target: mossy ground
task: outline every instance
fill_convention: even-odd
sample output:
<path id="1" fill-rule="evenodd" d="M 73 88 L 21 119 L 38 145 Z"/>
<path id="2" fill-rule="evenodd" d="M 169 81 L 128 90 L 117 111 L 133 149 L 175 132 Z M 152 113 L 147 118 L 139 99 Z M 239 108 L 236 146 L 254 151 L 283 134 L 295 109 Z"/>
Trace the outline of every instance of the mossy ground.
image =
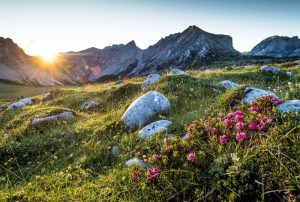
<path id="1" fill-rule="evenodd" d="M 43 102 L 38 95 L 35 103 L 10 112 L 4 110 L 0 111 L 0 201 L 142 201 L 175 200 L 174 195 L 185 192 L 186 187 L 172 189 L 172 180 L 181 180 L 164 178 L 164 187 L 154 186 L 146 182 L 133 183 L 130 177 L 130 170 L 124 167 L 125 161 L 134 156 L 141 158 L 146 154 L 150 154 L 159 150 L 164 134 L 145 140 L 138 139 L 137 132 L 128 130 L 121 121 L 121 116 L 132 101 L 144 93 L 140 88 L 143 78 L 134 78 L 124 81 L 120 85 L 113 82 L 75 87 L 64 87 L 52 90 L 53 99 Z M 175 76 L 163 75 L 159 82 L 149 87 L 145 91 L 156 90 L 168 97 L 172 106 L 167 115 L 155 118 L 167 118 L 173 122 L 170 133 L 183 134 L 186 126 L 190 122 L 229 108 L 239 95 L 240 90 L 219 93 L 217 90 L 223 90 L 217 85 L 221 81 L 227 79 L 243 85 L 261 88 L 273 91 L 280 97 L 284 99 L 300 99 L 300 71 L 296 64 L 288 63 L 279 65 L 282 71 L 279 75 L 260 73 L 258 65 L 247 69 L 243 67 L 230 67 L 208 71 L 189 71 L 189 76 Z M 299 160 L 300 152 L 300 136 L 296 134 L 299 129 L 290 131 L 280 138 L 273 135 L 267 141 L 263 143 L 259 151 L 271 151 L 270 155 L 274 155 L 277 163 L 267 158 L 256 161 L 278 167 L 278 175 L 291 179 L 284 174 L 288 168 L 293 173 L 292 178 L 298 174 L 298 184 L 300 171 Z M 69 121 L 47 123 L 34 126 L 30 126 L 30 119 L 58 113 L 63 111 L 71 111 L 76 114 L 76 118 Z M 80 111 L 80 107 L 84 101 L 94 100 L 101 104 L 98 107 L 88 111 Z M 6 98 L 12 97 L 31 96 L 34 92 L 22 90 L 18 93 L 9 94 L 10 88 L 0 91 L 2 93 L 6 92 Z M 205 190 L 200 184 L 196 194 L 204 200 L 213 200 L 209 195 L 212 190 Z M 286 132 L 289 122 L 274 126 L 274 134 L 282 134 L 277 131 Z M 114 144 L 119 146 L 121 153 L 117 158 L 111 154 L 111 148 Z M 258 149 L 254 151 L 250 149 L 246 151 L 240 151 L 245 157 L 257 154 Z M 2 99 L 2 110 L 10 103 L 9 99 Z M 280 147 L 285 156 L 277 156 L 275 149 Z M 284 74 L 287 70 L 293 72 L 293 76 L 289 77 Z M 256 200 L 263 200 L 263 196 L 258 196 Z M 188 199 L 184 194 L 183 198 Z"/>

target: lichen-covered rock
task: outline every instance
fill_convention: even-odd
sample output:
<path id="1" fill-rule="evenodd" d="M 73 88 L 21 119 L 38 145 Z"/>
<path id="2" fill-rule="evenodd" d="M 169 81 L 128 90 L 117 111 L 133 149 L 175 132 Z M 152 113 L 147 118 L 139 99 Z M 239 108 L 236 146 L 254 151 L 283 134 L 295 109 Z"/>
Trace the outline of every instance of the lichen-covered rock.
<path id="1" fill-rule="evenodd" d="M 291 100 L 287 101 L 277 106 L 278 111 L 283 112 L 289 112 L 287 111 L 296 112 L 300 112 L 300 100 Z"/>
<path id="2" fill-rule="evenodd" d="M 270 72 L 274 74 L 277 74 L 281 71 L 276 67 L 272 66 L 262 66 L 260 69 L 261 71 L 266 72 Z"/>
<path id="3" fill-rule="evenodd" d="M 221 85 L 223 88 L 228 89 L 235 89 L 239 87 L 239 84 L 233 82 L 229 80 L 224 80 L 220 82 L 219 85 Z"/>
<path id="4" fill-rule="evenodd" d="M 142 168 L 142 169 L 146 169 L 147 170 L 151 168 L 152 166 L 146 163 L 142 160 L 137 158 L 132 158 L 128 160 L 125 164 L 126 167 L 134 166 Z"/>
<path id="5" fill-rule="evenodd" d="M 52 121 L 67 120 L 74 118 L 74 116 L 72 112 L 62 112 L 64 113 L 59 113 L 61 114 L 46 117 L 34 119 L 31 123 L 33 125 L 43 122 L 48 121 Z"/>
<path id="6" fill-rule="evenodd" d="M 288 71 L 286 73 L 287 76 L 291 77 L 293 74 L 292 72 Z"/>
<path id="7" fill-rule="evenodd" d="M 152 117 L 156 115 L 165 113 L 169 110 L 170 106 L 171 106 L 169 101 L 165 96 L 160 93 L 156 91 L 151 91 L 147 93 L 136 99 L 128 108 L 125 112 L 122 117 L 123 122 L 124 121 L 125 125 L 132 129 L 136 129 L 135 128 L 144 126 Z"/>
<path id="8" fill-rule="evenodd" d="M 158 74 L 150 74 L 147 78 L 143 83 L 141 87 L 143 89 L 147 88 L 147 87 L 156 82 L 160 79 L 160 75 Z"/>
<path id="9" fill-rule="evenodd" d="M 114 156 L 118 156 L 120 153 L 119 147 L 115 145 L 115 146 L 112 147 L 111 151 Z"/>
<path id="10" fill-rule="evenodd" d="M 80 108 L 82 110 L 87 110 L 95 107 L 99 104 L 95 101 L 87 101 L 89 102 L 85 102 Z"/>
<path id="11" fill-rule="evenodd" d="M 249 104 L 250 102 L 255 100 L 260 97 L 268 95 L 271 95 L 277 98 L 279 98 L 272 92 L 256 88 L 245 88 L 245 96 L 242 101 L 243 103 L 247 103 Z"/>
<path id="12" fill-rule="evenodd" d="M 170 73 L 173 75 L 186 75 L 186 73 L 184 71 L 177 68 L 170 68 Z"/>
<path id="13" fill-rule="evenodd" d="M 138 134 L 139 138 L 140 138 L 144 139 L 154 135 L 161 132 L 167 131 L 168 127 L 172 122 L 167 120 L 160 120 L 155 122 L 154 122 L 146 126 L 142 129 L 140 130 Z"/>
<path id="14" fill-rule="evenodd" d="M 26 98 L 19 100 L 19 101 L 12 104 L 8 106 L 7 110 L 11 110 L 16 108 L 20 108 L 24 106 L 25 105 L 32 104 L 32 98 Z"/>

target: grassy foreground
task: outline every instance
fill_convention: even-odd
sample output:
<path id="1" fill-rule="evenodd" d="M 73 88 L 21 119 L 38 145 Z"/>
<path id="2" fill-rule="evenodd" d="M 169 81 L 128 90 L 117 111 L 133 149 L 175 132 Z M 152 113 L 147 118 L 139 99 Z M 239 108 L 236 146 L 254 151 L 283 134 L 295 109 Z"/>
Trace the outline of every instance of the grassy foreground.
<path id="1" fill-rule="evenodd" d="M 133 180 L 131 175 L 134 168 L 125 168 L 124 164 L 130 157 L 137 157 L 148 161 L 148 157 L 154 153 L 162 153 L 163 143 L 165 135 L 161 134 L 145 140 L 140 140 L 137 136 L 138 131 L 131 131 L 125 127 L 121 121 L 121 116 L 132 101 L 146 92 L 140 89 L 143 78 L 135 78 L 124 81 L 120 84 L 112 83 L 89 85 L 75 88 L 67 87 L 52 90 L 53 99 L 44 102 L 38 95 L 35 103 L 10 112 L 4 110 L 10 102 L 6 99 L 2 100 L 0 115 L 0 201 L 168 201 L 300 201 L 300 141 L 299 114 L 274 115 L 274 121 L 266 135 L 259 137 L 259 144 L 246 143 L 232 143 L 228 145 L 219 145 L 215 139 L 199 139 L 199 144 L 204 145 L 198 156 L 199 166 L 185 164 L 165 164 L 156 180 L 151 182 L 145 177 L 146 171 L 136 168 L 139 174 L 139 180 Z M 230 112 L 230 104 L 238 94 L 238 90 L 219 92 L 215 90 L 223 90 L 217 85 L 221 81 L 227 79 L 246 86 L 257 87 L 275 92 L 281 99 L 300 99 L 300 70 L 296 63 L 286 63 L 278 65 L 282 71 L 278 76 L 260 72 L 258 65 L 251 68 L 237 67 L 230 67 L 209 71 L 189 71 L 189 76 L 171 76 L 165 75 L 155 84 L 145 90 L 155 90 L 165 95 L 171 102 L 171 109 L 166 116 L 159 116 L 154 120 L 167 118 L 173 122 L 168 132 L 175 135 L 174 140 L 186 132 L 187 127 L 192 121 L 215 115 L 220 112 Z M 30 126 L 30 119 L 56 114 L 64 111 L 73 111 L 77 118 L 66 122 L 54 122 Z M 80 106 L 88 100 L 94 100 L 101 104 L 98 107 L 88 111 L 80 111 Z M 117 145 L 120 150 L 120 156 L 113 156 L 110 149 Z M 286 76 L 284 71 L 293 71 L 293 77 Z M 9 88 L 0 91 L 1 94 L 10 92 Z"/>

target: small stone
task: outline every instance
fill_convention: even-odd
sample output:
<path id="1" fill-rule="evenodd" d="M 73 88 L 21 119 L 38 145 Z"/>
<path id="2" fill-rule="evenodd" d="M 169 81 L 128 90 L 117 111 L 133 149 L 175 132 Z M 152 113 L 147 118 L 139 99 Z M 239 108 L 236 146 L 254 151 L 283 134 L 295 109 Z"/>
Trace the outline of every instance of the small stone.
<path id="1" fill-rule="evenodd" d="M 278 74 L 280 71 L 277 67 L 271 66 L 263 66 L 259 69 L 262 71 L 266 72 L 270 72 L 274 74 Z"/>
<path id="2" fill-rule="evenodd" d="M 224 80 L 220 82 L 219 85 L 221 85 L 223 88 L 228 89 L 235 89 L 239 87 L 239 84 L 233 82 L 229 80 Z"/>
<path id="3" fill-rule="evenodd" d="M 89 102 L 85 102 L 80 108 L 82 110 L 88 110 L 88 109 L 96 107 L 98 104 L 96 101 L 87 101 Z"/>
<path id="4" fill-rule="evenodd" d="M 7 110 L 11 110 L 16 108 L 20 108 L 24 106 L 25 105 L 32 104 L 32 98 L 26 98 L 19 100 L 19 101 L 12 104 L 8 106 Z"/>
<path id="5" fill-rule="evenodd" d="M 126 167 L 129 167 L 134 166 L 139 167 L 143 169 L 146 169 L 147 170 L 151 168 L 152 166 L 146 163 L 142 160 L 134 157 L 134 158 L 129 159 L 125 164 Z"/>
<path id="6" fill-rule="evenodd" d="M 245 96 L 242 101 L 244 103 L 248 103 L 249 105 L 251 101 L 254 101 L 260 97 L 268 95 L 271 95 L 277 98 L 279 98 L 272 92 L 256 88 L 251 88 L 247 87 L 249 88 L 245 88 L 244 93 L 245 91 Z"/>
<path id="7" fill-rule="evenodd" d="M 143 83 L 141 87 L 143 89 L 144 89 L 151 85 L 152 84 L 153 84 L 159 80 L 160 79 L 160 75 L 158 74 L 150 74 L 147 78 Z"/>
<path id="8" fill-rule="evenodd" d="M 115 145 L 115 146 L 112 147 L 111 151 L 114 156 L 118 156 L 120 153 L 119 147 Z"/>
<path id="9" fill-rule="evenodd" d="M 278 111 L 283 112 L 289 112 L 287 111 L 296 112 L 300 112 L 300 100 L 291 100 L 287 101 L 277 106 Z"/>
<path id="10" fill-rule="evenodd" d="M 160 120 L 155 122 L 154 122 L 146 126 L 142 129 L 139 131 L 138 136 L 143 139 L 150 137 L 158 133 L 167 131 L 168 127 L 172 122 L 167 120 Z"/>
<path id="11" fill-rule="evenodd" d="M 67 120 L 74 118 L 74 116 L 72 112 L 64 112 L 62 113 L 61 113 L 57 115 L 49 116 L 47 117 L 34 119 L 31 123 L 33 125 L 43 122 L 48 121 L 52 121 Z"/>
<path id="12" fill-rule="evenodd" d="M 287 76 L 291 77 L 293 74 L 292 72 L 288 71 L 286 73 Z"/>
<path id="13" fill-rule="evenodd" d="M 184 71 L 177 68 L 170 68 L 170 73 L 173 75 L 186 75 L 186 73 Z"/>

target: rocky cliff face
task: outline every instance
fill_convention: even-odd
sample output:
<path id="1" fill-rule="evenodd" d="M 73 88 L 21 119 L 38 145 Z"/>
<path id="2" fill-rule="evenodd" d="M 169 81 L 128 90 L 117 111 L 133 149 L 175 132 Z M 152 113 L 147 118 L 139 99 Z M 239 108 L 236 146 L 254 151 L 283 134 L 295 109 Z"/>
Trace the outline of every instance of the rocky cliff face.
<path id="1" fill-rule="evenodd" d="M 297 36 L 290 38 L 291 37 L 277 36 L 274 36 L 267 38 L 255 46 L 247 55 L 260 56 L 283 57 L 291 57 L 300 56 L 300 40 Z"/>
<path id="2" fill-rule="evenodd" d="M 182 32 L 170 35 L 160 40 L 155 44 L 144 50 L 137 47 L 134 41 L 124 44 L 110 46 L 103 49 L 91 48 L 78 52 L 71 52 L 60 54 L 55 64 L 52 64 L 50 69 L 45 65 L 41 64 L 38 58 L 32 57 L 25 54 L 24 51 L 10 40 L 1 38 L 0 43 L 0 78 L 2 81 L 11 82 L 22 84 L 51 85 L 76 84 L 109 79 L 119 76 L 148 74 L 152 72 L 165 70 L 171 67 L 180 67 L 187 68 L 204 63 L 210 59 L 225 57 L 235 56 L 240 54 L 233 47 L 231 37 L 226 35 L 217 35 L 206 32 L 195 26 L 191 26 Z"/>

